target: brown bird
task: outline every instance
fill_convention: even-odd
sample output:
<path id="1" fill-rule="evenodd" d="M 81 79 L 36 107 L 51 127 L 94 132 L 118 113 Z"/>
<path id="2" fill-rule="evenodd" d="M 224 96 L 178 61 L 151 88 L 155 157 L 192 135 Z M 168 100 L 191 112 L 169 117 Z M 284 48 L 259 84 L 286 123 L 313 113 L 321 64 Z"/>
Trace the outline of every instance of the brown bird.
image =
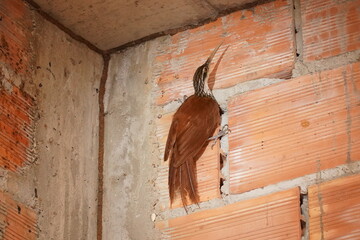
<path id="1" fill-rule="evenodd" d="M 179 192 L 186 212 L 187 198 L 193 203 L 199 204 L 199 196 L 197 186 L 196 162 L 204 152 L 211 139 L 217 140 L 218 136 L 212 137 L 216 129 L 219 127 L 221 119 L 220 120 L 221 109 L 208 86 L 209 70 L 209 66 L 214 56 L 221 44 L 211 53 L 211 54 L 205 63 L 196 69 L 193 79 L 193 83 L 195 94 L 186 99 L 176 112 L 173 117 L 166 144 L 164 156 L 165 161 L 170 157 L 169 168 L 169 174 L 168 181 L 170 201 L 171 205 Z"/>

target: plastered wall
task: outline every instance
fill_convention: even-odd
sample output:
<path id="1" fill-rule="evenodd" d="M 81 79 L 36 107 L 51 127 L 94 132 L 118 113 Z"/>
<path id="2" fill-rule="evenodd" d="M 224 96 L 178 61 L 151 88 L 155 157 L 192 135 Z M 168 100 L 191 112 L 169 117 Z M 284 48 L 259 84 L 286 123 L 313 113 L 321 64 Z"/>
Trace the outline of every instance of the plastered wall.
<path id="1" fill-rule="evenodd" d="M 153 227 L 150 216 L 158 197 L 154 184 L 157 172 L 158 154 L 155 127 L 156 110 L 154 106 L 153 93 L 155 85 L 153 80 L 154 68 L 153 62 L 158 48 L 161 47 L 158 40 L 145 43 L 120 53 L 112 55 L 109 66 L 109 72 L 106 86 L 105 103 L 105 139 L 104 172 L 103 239 L 159 239 Z"/>

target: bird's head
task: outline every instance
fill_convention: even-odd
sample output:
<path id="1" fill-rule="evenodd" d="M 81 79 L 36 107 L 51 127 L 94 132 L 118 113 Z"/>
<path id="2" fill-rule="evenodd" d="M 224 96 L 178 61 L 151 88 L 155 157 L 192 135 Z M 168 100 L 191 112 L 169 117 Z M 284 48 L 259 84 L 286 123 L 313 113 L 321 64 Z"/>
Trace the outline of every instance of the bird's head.
<path id="1" fill-rule="evenodd" d="M 212 96 L 212 92 L 211 91 L 208 87 L 209 70 L 210 64 L 214 56 L 221 45 L 223 43 L 220 43 L 213 51 L 204 64 L 197 68 L 193 78 L 193 82 L 195 93 L 195 95 L 202 96 Z"/>

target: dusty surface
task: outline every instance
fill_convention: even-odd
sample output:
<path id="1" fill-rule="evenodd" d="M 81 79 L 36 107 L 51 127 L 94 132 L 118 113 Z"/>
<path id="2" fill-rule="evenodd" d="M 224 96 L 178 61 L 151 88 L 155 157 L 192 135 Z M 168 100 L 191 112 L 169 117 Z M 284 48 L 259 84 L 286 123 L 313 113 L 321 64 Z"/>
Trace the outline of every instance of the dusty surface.
<path id="1" fill-rule="evenodd" d="M 135 1 L 120 1 L 108 0 L 104 1 L 90 0 L 85 1 L 39 0 L 34 0 L 46 12 L 64 25 L 96 46 L 103 50 L 114 48 L 135 40 L 160 32 L 175 28 L 182 27 L 191 24 L 195 25 L 199 22 L 210 18 L 214 18 L 222 11 L 228 8 L 237 7 L 250 2 L 255 2 L 252 0 L 227 0 L 193 1 L 189 0 L 183 1 L 169 0 Z"/>
<path id="2" fill-rule="evenodd" d="M 46 24 L 38 33 L 39 39 L 37 65 L 41 67 L 36 73 L 35 84 L 42 87 L 37 98 L 39 105 L 40 118 L 37 129 L 37 135 L 39 159 L 38 180 L 38 193 L 41 200 L 39 208 L 43 210 L 40 220 L 40 224 L 49 226 L 49 232 L 43 236 L 58 236 L 53 239 L 95 239 L 96 230 L 97 196 L 97 190 L 98 126 L 98 96 L 97 92 L 101 74 L 102 58 L 83 45 L 74 41 L 51 25 Z M 53 193 L 47 191 L 53 189 Z"/>
<path id="3" fill-rule="evenodd" d="M 108 78 L 106 87 L 105 102 L 105 146 L 104 171 L 103 239 L 110 240 L 120 239 L 124 240 L 129 239 L 136 240 L 157 239 L 151 218 L 158 193 L 154 190 L 155 167 L 159 162 L 155 137 L 154 120 L 156 116 L 153 106 L 154 99 L 152 95 L 154 86 L 153 76 L 154 72 L 153 62 L 157 48 L 161 43 L 161 39 L 157 39 L 127 50 L 118 54 L 113 55 L 110 61 Z"/>
<path id="4" fill-rule="evenodd" d="M 15 80 L 18 76 L 10 71 L 6 66 L 1 66 L 7 70 L 6 76 L 19 85 L 34 98 L 37 104 L 37 120 L 35 137 L 37 153 L 36 163 L 25 168 L 23 175 L 1 171 L 0 184 L 1 189 L 9 193 L 14 199 L 35 209 L 38 214 L 39 239 L 96 239 L 97 192 L 98 122 L 98 89 L 102 67 L 102 58 L 84 45 L 74 41 L 56 27 L 38 18 L 35 18 L 36 29 L 32 49 L 35 62 L 32 75 L 25 80 L 21 79 Z"/>

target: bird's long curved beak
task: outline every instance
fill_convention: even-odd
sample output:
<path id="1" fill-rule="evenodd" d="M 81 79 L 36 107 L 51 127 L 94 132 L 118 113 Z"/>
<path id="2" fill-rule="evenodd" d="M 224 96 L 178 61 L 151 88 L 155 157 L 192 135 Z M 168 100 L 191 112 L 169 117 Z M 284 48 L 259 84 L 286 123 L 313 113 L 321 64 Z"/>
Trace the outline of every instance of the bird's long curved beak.
<path id="1" fill-rule="evenodd" d="M 210 64 L 214 56 L 222 44 L 224 42 L 222 41 L 213 51 L 209 57 L 208 58 L 205 64 L 208 65 Z"/>

